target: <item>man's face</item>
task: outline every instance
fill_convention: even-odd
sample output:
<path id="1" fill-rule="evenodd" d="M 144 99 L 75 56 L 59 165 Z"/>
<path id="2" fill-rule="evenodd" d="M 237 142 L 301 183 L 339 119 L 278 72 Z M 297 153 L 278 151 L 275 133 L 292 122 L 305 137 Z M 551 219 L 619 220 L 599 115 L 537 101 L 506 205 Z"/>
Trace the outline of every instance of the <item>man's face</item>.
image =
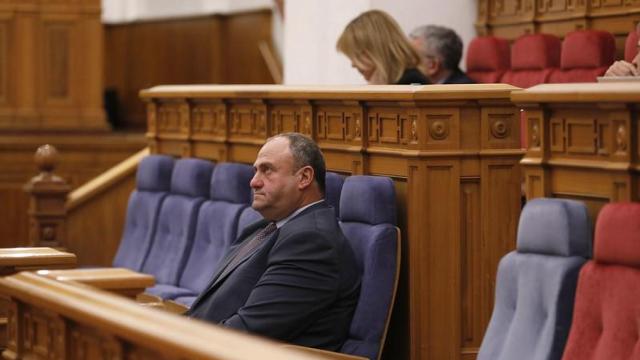
<path id="1" fill-rule="evenodd" d="M 252 206 L 256 210 L 266 219 L 276 221 L 283 219 L 293 212 L 301 202 L 302 194 L 298 185 L 300 180 L 299 171 L 294 171 L 294 160 L 289 148 L 289 139 L 282 137 L 278 137 L 266 143 L 261 149 L 254 164 L 255 174 L 250 183 L 254 192 Z"/>
<path id="2" fill-rule="evenodd" d="M 433 75 L 437 69 L 434 65 L 437 65 L 435 61 L 436 58 L 427 54 L 427 47 L 423 40 L 411 36 L 410 41 L 415 50 L 417 51 L 420 56 L 420 62 L 417 67 L 425 76 L 429 77 Z"/>

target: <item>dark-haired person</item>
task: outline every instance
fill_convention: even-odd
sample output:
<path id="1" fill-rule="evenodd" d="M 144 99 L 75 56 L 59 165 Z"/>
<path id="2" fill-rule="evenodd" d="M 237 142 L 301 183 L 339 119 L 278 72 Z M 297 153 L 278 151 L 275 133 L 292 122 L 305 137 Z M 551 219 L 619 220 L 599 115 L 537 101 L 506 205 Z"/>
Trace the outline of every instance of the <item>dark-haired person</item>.
<path id="1" fill-rule="evenodd" d="M 359 294 L 360 277 L 352 250 L 340 229 L 333 210 L 324 201 L 325 164 L 321 151 L 311 139 L 296 133 L 286 133 L 269 138 L 260 151 L 254 164 L 255 174 L 250 184 L 254 191 L 252 207 L 265 218 L 247 227 L 238 238 L 238 243 L 231 248 L 207 288 L 195 301 L 187 315 L 236 329 L 300 345 L 337 351 L 346 339 Z"/>
<path id="2" fill-rule="evenodd" d="M 456 32 L 451 29 L 442 26 L 430 25 L 426 25 L 417 28 L 412 31 L 409 36 L 413 45 L 419 54 L 421 59 L 418 69 L 434 84 L 472 84 L 476 82 L 471 79 L 458 67 L 462 56 L 463 44 L 461 39 Z"/>

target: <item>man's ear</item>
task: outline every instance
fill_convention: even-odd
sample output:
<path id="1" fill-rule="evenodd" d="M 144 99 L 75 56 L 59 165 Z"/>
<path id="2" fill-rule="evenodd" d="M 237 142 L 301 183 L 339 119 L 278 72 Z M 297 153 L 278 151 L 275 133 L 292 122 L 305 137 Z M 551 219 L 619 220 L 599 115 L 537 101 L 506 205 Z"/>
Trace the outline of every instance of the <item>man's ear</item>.
<path id="1" fill-rule="evenodd" d="M 315 179 L 314 176 L 314 169 L 310 166 L 304 166 L 300 171 L 300 179 L 298 184 L 298 188 L 301 190 L 305 189 L 311 185 Z"/>

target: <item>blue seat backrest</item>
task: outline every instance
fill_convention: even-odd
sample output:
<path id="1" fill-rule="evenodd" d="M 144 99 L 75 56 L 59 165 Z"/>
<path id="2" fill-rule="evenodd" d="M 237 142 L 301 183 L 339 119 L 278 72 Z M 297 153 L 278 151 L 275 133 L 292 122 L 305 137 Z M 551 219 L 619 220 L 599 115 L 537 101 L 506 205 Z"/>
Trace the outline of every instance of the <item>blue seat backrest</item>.
<path id="1" fill-rule="evenodd" d="M 478 360 L 537 359 L 560 359 L 562 355 L 571 324 L 576 285 L 579 271 L 592 253 L 592 241 L 591 226 L 586 207 L 582 203 L 569 200 L 540 198 L 528 202 L 521 215 L 518 230 L 517 249 L 503 257 L 498 268 L 494 310 L 478 355 Z"/>
<path id="2" fill-rule="evenodd" d="M 215 168 L 211 180 L 210 200 L 204 202 L 200 208 L 192 250 L 179 282 L 179 286 L 200 294 L 211 279 L 217 267 L 220 260 L 235 239 L 238 226 L 238 221 L 243 210 L 248 207 L 251 201 L 251 190 L 249 183 L 253 175 L 253 168 L 248 165 L 232 163 L 218 163 Z"/>
<path id="3" fill-rule="evenodd" d="M 210 181 L 214 165 L 209 161 L 198 159 L 179 159 L 175 164 L 171 179 L 171 192 L 165 199 L 161 207 L 158 219 L 158 223 L 152 247 L 143 265 L 142 272 L 155 276 L 157 284 L 165 284 L 176 285 L 191 249 L 199 207 L 209 195 Z"/>
<path id="4" fill-rule="evenodd" d="M 334 208 L 337 217 L 339 217 L 339 210 L 341 193 L 345 178 L 344 176 L 337 173 L 331 172 L 326 172 L 325 181 L 325 199 L 328 205 Z"/>
<path id="5" fill-rule="evenodd" d="M 352 176 L 345 179 L 340 201 L 340 225 L 354 251 L 358 265 L 362 273 L 362 278 L 360 295 L 350 328 L 348 338 L 342 347 L 340 352 L 365 357 L 374 360 L 379 358 L 386 333 L 388 322 L 395 296 L 399 267 L 399 236 L 396 224 L 396 199 L 393 181 L 385 177 L 363 176 Z"/>
<path id="6" fill-rule="evenodd" d="M 159 211 L 162 203 L 170 190 L 170 181 L 175 159 L 168 156 L 158 155 L 151 155 L 146 157 L 139 163 L 136 176 L 136 188 L 129 198 L 123 234 L 116 254 L 113 261 L 113 266 L 128 268 L 135 271 L 140 271 L 150 248 L 154 235 Z"/>

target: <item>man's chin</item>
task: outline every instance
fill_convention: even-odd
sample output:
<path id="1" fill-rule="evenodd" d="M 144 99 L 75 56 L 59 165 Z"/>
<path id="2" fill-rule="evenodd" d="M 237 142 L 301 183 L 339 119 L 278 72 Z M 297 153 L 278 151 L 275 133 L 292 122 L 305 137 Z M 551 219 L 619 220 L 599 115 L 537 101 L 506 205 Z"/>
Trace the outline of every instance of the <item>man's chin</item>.
<path id="1" fill-rule="evenodd" d="M 259 212 L 260 210 L 264 208 L 264 204 L 260 202 L 254 200 L 251 205 L 251 207 L 255 210 Z"/>

